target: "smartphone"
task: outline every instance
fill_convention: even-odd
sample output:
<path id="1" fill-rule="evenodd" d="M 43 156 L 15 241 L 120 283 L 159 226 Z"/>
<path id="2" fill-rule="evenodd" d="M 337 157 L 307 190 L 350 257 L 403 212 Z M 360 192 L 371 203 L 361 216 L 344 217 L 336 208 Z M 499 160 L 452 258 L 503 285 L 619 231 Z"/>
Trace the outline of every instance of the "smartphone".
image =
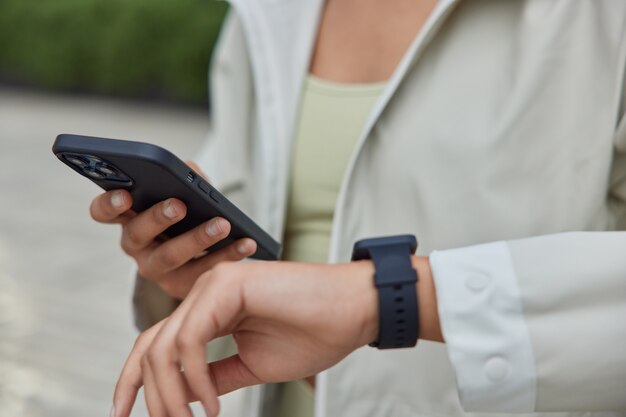
<path id="1" fill-rule="evenodd" d="M 251 258 L 266 260 L 275 260 L 279 258 L 282 246 L 198 174 L 172 153 L 158 146 L 140 142 L 66 134 L 62 134 L 56 137 L 52 150 L 59 160 L 81 175 L 87 178 L 105 190 L 124 189 L 129 191 L 133 199 L 132 209 L 137 212 L 143 211 L 161 201 L 174 197 L 184 202 L 187 207 L 187 214 L 184 219 L 168 228 L 163 234 L 168 237 L 175 237 L 216 216 L 220 216 L 231 222 L 231 231 L 228 237 L 207 249 L 207 253 L 214 252 L 241 238 L 247 237 L 257 241 L 257 251 Z"/>

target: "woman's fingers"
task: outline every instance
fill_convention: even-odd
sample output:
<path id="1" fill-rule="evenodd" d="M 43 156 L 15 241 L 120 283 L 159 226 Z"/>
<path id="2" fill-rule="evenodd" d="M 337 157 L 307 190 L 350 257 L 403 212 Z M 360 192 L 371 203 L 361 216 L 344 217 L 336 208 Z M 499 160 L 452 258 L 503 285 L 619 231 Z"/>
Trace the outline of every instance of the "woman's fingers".
<path id="1" fill-rule="evenodd" d="M 128 191 L 120 189 L 106 192 L 93 199 L 90 206 L 90 213 L 93 219 L 101 223 L 124 223 L 134 216 L 129 211 L 132 205 L 132 197 Z"/>
<path id="2" fill-rule="evenodd" d="M 192 394 L 200 400 L 208 416 L 218 416 L 219 408 L 218 394 L 211 376 L 211 371 L 206 362 L 205 343 L 200 342 L 193 336 L 181 336 L 180 333 L 176 338 L 176 346 L 182 367 L 184 371 L 183 375 Z"/>
<path id="3" fill-rule="evenodd" d="M 142 372 L 142 359 L 160 328 L 161 328 L 166 321 L 161 321 L 140 335 L 137 339 L 125 363 L 115 388 L 113 399 L 113 403 L 115 411 L 114 417 L 129 417 L 138 392 L 144 383 L 144 376 Z"/>
<path id="4" fill-rule="evenodd" d="M 228 236 L 231 229 L 230 223 L 222 217 L 216 217 L 191 230 L 160 245 L 150 252 L 146 260 L 143 269 L 145 274 L 149 275 L 162 274 L 182 266 L 209 247 L 214 245 Z"/>
<path id="5" fill-rule="evenodd" d="M 176 351 L 171 342 L 174 338 L 178 329 L 181 318 L 181 314 L 174 314 L 169 318 L 167 323 L 163 326 L 153 341 L 151 347 L 145 356 L 152 372 L 161 400 L 169 414 L 176 417 L 193 417 L 187 401 L 188 395 L 187 385 L 185 379 L 182 375 Z"/>
<path id="6" fill-rule="evenodd" d="M 184 254 L 183 252 L 177 253 L 178 247 L 172 246 L 170 249 L 175 252 L 164 256 L 171 256 L 170 260 L 164 263 L 168 265 L 180 265 L 175 271 L 161 276 L 156 282 L 165 292 L 174 297 L 180 299 L 184 299 L 196 281 L 198 277 L 218 264 L 222 262 L 234 262 L 239 261 L 254 254 L 257 246 L 253 240 L 248 238 L 243 238 L 213 253 L 189 260 L 185 262 L 184 259 L 190 259 L 191 252 Z M 165 269 L 158 269 L 153 262 L 152 266 L 147 266 L 145 262 L 142 267 L 143 272 L 154 272 L 154 276 L 163 273 Z M 150 256 L 155 260 L 161 255 L 151 254 Z M 164 265 L 162 260 L 155 263 Z M 164 245 L 170 244 L 168 240 Z M 173 262 L 174 258 L 179 261 Z M 160 247 L 154 250 L 159 250 Z"/>
<path id="7" fill-rule="evenodd" d="M 114 394 L 115 417 L 128 417 L 139 389 L 143 384 L 145 398 L 151 417 L 193 417 L 187 403 L 196 398 L 200 400 L 208 416 L 217 416 L 219 409 L 218 395 L 261 382 L 236 355 L 208 367 L 205 348 L 207 342 L 231 331 L 241 319 L 243 310 L 241 280 L 231 264 L 222 263 L 202 277 L 179 307 L 170 317 L 149 329 L 139 337 L 123 369 Z"/>
<path id="8" fill-rule="evenodd" d="M 246 387 L 262 383 L 263 381 L 256 377 L 242 361 L 238 354 L 209 364 L 209 372 L 213 379 L 218 395 L 222 395 Z"/>
<path id="9" fill-rule="evenodd" d="M 253 239 L 247 238 L 243 238 L 236 241 L 217 252 L 211 254 L 206 257 L 211 257 L 214 265 L 215 265 L 221 262 L 230 261 L 238 261 L 250 256 L 254 255 L 257 249 L 257 244 Z"/>
<path id="10" fill-rule="evenodd" d="M 186 205 L 177 199 L 171 198 L 155 205 L 140 213 L 134 218 L 126 223 L 123 228 L 121 245 L 123 250 L 130 255 L 137 253 L 151 244 L 157 236 L 164 232 L 168 228 L 184 218 L 186 214 Z"/>
<path id="11" fill-rule="evenodd" d="M 139 389 L 144 385 L 144 396 L 152 417 L 168 416 L 164 412 L 165 408 L 159 397 L 159 393 L 147 354 L 161 330 L 171 321 L 171 333 L 175 333 L 178 328 L 180 321 L 190 307 L 190 301 L 194 300 L 198 295 L 200 288 L 193 288 L 188 297 L 168 318 L 164 319 L 142 333 L 137 339 L 125 363 L 115 388 L 113 399 L 114 417 L 129 417 Z M 185 385 L 185 397 L 190 398 L 190 391 Z M 152 362 L 158 362 L 158 356 L 154 356 Z M 180 372 L 179 366 L 176 371 Z M 153 415 L 152 408 L 156 414 Z"/>
<path id="12" fill-rule="evenodd" d="M 176 415 L 172 415 L 168 413 L 162 400 L 154 378 L 154 374 L 149 361 L 145 355 L 141 360 L 141 365 L 144 381 L 144 397 L 150 417 L 179 417 Z"/>
<path id="13" fill-rule="evenodd" d="M 195 316 L 196 306 L 201 299 L 212 292 L 206 290 L 211 285 L 207 279 L 213 273 L 210 273 L 195 285 L 176 313 L 180 314 L 176 323 L 178 327 L 174 338 L 170 341 L 174 346 L 179 363 L 182 368 L 186 384 L 193 397 L 198 398 L 204 408 L 206 415 L 214 417 L 219 413 L 220 406 L 215 387 L 206 360 L 206 352 L 205 347 L 209 339 L 202 339 L 198 333 L 199 329 L 190 327 L 188 322 L 190 316 Z M 210 318 L 205 322 L 212 322 Z"/>
<path id="14" fill-rule="evenodd" d="M 149 349 L 143 355 L 141 361 L 145 379 L 147 370 L 150 374 L 156 388 L 156 394 L 150 394 L 160 396 L 161 405 L 173 416 L 191 417 L 192 415 L 187 405 L 193 394 L 181 372 L 180 356 L 176 348 L 175 340 L 181 324 L 194 301 L 200 294 L 202 285 L 197 285 L 191 290 L 186 298 L 161 327 L 151 340 Z M 150 399 L 151 403 L 158 409 L 158 405 Z M 146 390 L 148 389 L 146 380 Z"/>
<path id="15" fill-rule="evenodd" d="M 257 249 L 257 245 L 255 241 L 249 238 L 242 238 L 215 252 L 196 259 L 186 264 L 184 268 L 189 270 L 189 272 L 193 272 L 195 276 L 199 276 L 221 262 L 234 262 L 239 261 L 253 255 Z"/>
<path id="16" fill-rule="evenodd" d="M 222 291 L 227 289 L 224 285 L 236 285 L 235 280 L 229 280 L 230 284 L 222 284 L 228 276 L 224 271 L 229 270 L 225 263 L 215 268 L 195 286 L 189 299 L 185 300 L 181 313 L 182 319 L 174 341 L 180 364 L 184 371 L 184 375 L 190 390 L 201 402 L 208 416 L 216 416 L 219 411 L 218 393 L 212 378 L 210 369 L 206 363 L 206 343 L 219 336 L 222 331 L 232 323 L 241 307 L 239 302 L 242 298 L 232 295 L 237 291 Z M 207 305 L 211 306 L 220 313 L 215 315 Z"/>

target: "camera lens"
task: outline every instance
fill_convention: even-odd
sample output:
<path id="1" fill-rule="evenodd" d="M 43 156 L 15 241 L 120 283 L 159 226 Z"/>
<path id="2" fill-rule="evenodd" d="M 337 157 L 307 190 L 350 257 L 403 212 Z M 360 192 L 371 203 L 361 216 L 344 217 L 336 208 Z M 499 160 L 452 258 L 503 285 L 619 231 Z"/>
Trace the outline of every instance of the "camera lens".
<path id="1" fill-rule="evenodd" d="M 92 164 L 97 164 L 102 163 L 102 160 L 100 158 L 90 155 L 84 155 L 85 158 Z"/>
<path id="2" fill-rule="evenodd" d="M 116 175 L 116 170 L 109 166 L 105 164 L 101 164 L 103 165 L 98 165 L 96 168 L 99 172 L 105 175 Z"/>
<path id="3" fill-rule="evenodd" d="M 84 159 L 83 159 L 79 157 L 71 155 L 65 157 L 66 160 L 72 164 L 79 167 L 83 168 L 89 165 L 88 164 Z"/>
<path id="4" fill-rule="evenodd" d="M 105 175 L 100 172 L 93 170 L 85 170 L 84 172 L 89 176 L 95 179 L 102 179 L 106 177 Z"/>

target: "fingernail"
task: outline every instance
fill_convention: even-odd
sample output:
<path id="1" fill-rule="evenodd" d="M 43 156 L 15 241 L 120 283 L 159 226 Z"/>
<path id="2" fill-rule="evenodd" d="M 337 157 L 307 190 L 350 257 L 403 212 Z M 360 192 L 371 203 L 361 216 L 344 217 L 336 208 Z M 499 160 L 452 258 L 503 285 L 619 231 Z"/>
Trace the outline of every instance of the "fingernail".
<path id="1" fill-rule="evenodd" d="M 168 201 L 165 205 L 164 210 L 163 208 L 163 213 L 167 218 L 172 219 L 176 218 L 178 213 L 176 208 L 174 204 L 170 201 Z"/>
<path id="2" fill-rule="evenodd" d="M 222 219 L 218 218 L 212 220 L 207 224 L 206 231 L 209 236 L 216 236 L 220 234 L 224 228 L 225 226 Z"/>
<path id="3" fill-rule="evenodd" d="M 114 208 L 119 209 L 123 208 L 124 204 L 124 198 L 122 192 L 116 191 L 111 196 L 110 200 L 111 204 Z"/>
<path id="4" fill-rule="evenodd" d="M 110 416 L 108 417 L 115 417 L 115 405 L 113 405 L 110 412 Z"/>
<path id="5" fill-rule="evenodd" d="M 236 250 L 242 255 L 248 255 L 250 251 L 250 244 L 248 241 L 244 241 L 239 243 L 236 245 Z"/>

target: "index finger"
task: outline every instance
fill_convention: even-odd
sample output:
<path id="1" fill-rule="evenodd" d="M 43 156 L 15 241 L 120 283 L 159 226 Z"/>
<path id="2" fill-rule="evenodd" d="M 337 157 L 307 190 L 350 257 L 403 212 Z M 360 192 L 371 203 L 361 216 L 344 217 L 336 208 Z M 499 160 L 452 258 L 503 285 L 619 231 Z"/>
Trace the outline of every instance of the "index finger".
<path id="1" fill-rule="evenodd" d="M 224 272 L 222 277 L 210 280 L 205 279 L 193 288 L 199 288 L 202 294 L 185 301 L 187 305 L 183 312 L 185 316 L 176 335 L 176 345 L 179 357 L 179 362 L 184 370 L 184 376 L 191 393 L 200 400 L 208 414 L 214 416 L 218 414 L 219 410 L 218 392 L 216 382 L 211 373 L 211 368 L 206 366 L 206 358 L 205 347 L 206 343 L 225 333 L 230 327 L 242 310 L 239 281 L 228 272 Z M 216 273 L 215 269 L 208 274 Z M 224 281 L 224 277 L 228 277 L 228 281 Z"/>
<path id="2" fill-rule="evenodd" d="M 141 366 L 141 362 L 142 358 L 152 342 L 152 341 L 167 319 L 164 319 L 141 334 L 137 339 L 125 363 L 115 388 L 113 399 L 114 410 L 112 417 L 129 417 L 138 392 L 143 385 L 143 378 Z"/>
<path id="3" fill-rule="evenodd" d="M 129 211 L 132 205 L 132 197 L 128 191 L 120 189 L 116 190 L 108 191 L 94 198 L 90 206 L 90 213 L 93 219 L 101 223 L 123 223 L 134 216 Z"/>
<path id="4" fill-rule="evenodd" d="M 143 376 L 141 364 L 142 359 L 155 338 L 166 324 L 175 325 L 179 321 L 178 317 L 183 317 L 186 312 L 191 306 L 190 301 L 195 299 L 202 288 L 196 284 L 192 289 L 187 297 L 175 311 L 168 317 L 162 320 L 141 334 L 137 339 L 124 365 L 114 391 L 113 402 L 114 410 L 111 417 L 129 417 L 139 390 L 143 385 Z M 190 402 L 193 395 L 188 389 L 187 391 Z M 170 322 L 170 318 L 175 319 Z"/>

